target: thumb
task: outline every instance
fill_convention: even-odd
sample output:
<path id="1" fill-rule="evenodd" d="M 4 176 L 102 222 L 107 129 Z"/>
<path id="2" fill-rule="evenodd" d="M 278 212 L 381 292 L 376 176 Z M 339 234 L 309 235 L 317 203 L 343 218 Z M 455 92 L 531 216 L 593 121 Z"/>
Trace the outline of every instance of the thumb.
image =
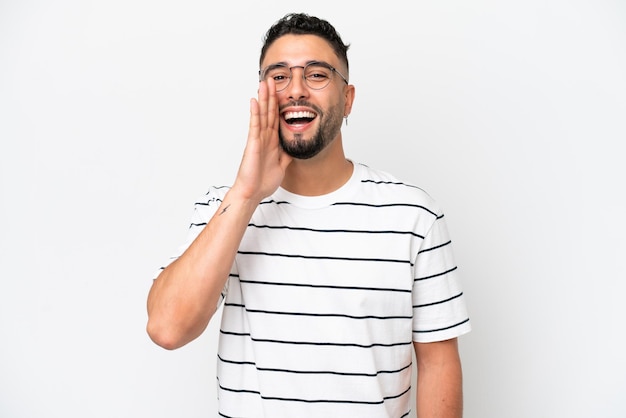
<path id="1" fill-rule="evenodd" d="M 279 164 L 281 168 L 284 172 L 293 160 L 293 157 L 292 157 L 283 151 L 281 149 L 281 152 L 279 156 Z"/>

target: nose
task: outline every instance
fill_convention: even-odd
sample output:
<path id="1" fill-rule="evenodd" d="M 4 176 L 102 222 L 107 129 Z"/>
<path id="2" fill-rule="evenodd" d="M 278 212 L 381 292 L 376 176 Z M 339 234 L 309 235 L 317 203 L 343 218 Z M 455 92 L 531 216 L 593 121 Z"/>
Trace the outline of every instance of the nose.
<path id="1" fill-rule="evenodd" d="M 304 76 L 304 68 L 300 66 L 291 67 L 291 78 L 290 82 L 285 91 L 291 99 L 300 99 L 308 95 L 308 88 L 305 81 Z"/>

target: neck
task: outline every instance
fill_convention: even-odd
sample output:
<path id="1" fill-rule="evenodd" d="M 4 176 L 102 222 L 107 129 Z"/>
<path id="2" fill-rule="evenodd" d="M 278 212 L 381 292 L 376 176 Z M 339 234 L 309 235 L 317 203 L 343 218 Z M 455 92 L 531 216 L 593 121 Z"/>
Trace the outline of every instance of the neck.
<path id="1" fill-rule="evenodd" d="M 341 138 L 337 138 L 325 149 L 313 158 L 302 160 L 294 159 L 288 167 L 283 181 L 281 187 L 290 192 L 305 196 L 316 196 L 330 193 L 338 189 L 348 181 L 352 174 L 353 170 L 353 166 L 351 162 L 346 160 L 341 142 Z"/>

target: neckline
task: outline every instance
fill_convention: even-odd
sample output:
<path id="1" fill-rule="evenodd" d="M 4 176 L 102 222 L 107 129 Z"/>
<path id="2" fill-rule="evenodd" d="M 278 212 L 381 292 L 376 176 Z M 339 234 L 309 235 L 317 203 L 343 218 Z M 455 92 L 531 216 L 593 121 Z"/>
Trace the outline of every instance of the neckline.
<path id="1" fill-rule="evenodd" d="M 273 195 L 274 200 L 289 202 L 292 205 L 306 209 L 318 209 L 327 207 L 339 201 L 347 201 L 359 181 L 362 166 L 353 162 L 353 170 L 351 175 L 347 182 L 334 191 L 323 195 L 313 196 L 305 196 L 296 194 L 279 187 Z"/>

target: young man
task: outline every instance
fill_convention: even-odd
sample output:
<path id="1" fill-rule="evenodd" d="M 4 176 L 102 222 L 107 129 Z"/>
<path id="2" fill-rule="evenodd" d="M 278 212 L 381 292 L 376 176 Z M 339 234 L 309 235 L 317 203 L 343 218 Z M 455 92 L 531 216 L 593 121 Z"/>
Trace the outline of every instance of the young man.
<path id="1" fill-rule="evenodd" d="M 179 348 L 201 335 L 219 304 L 224 303 L 218 355 L 219 415 L 226 417 L 407 417 L 412 407 L 409 403 L 412 359 L 411 350 L 415 350 L 418 370 L 417 411 L 420 418 L 462 416 L 461 368 L 456 337 L 471 330 L 443 216 L 437 204 L 420 189 L 398 181 L 390 175 L 350 161 L 344 155 L 341 132 L 342 120 L 350 114 L 356 90 L 348 81 L 347 46 L 328 22 L 300 13 L 285 16 L 269 29 L 260 57 L 260 82 L 258 99 L 252 99 L 248 140 L 233 187 L 213 188 L 196 204 L 189 245 L 155 280 L 148 298 L 148 333 L 157 344 L 169 349 Z"/>

